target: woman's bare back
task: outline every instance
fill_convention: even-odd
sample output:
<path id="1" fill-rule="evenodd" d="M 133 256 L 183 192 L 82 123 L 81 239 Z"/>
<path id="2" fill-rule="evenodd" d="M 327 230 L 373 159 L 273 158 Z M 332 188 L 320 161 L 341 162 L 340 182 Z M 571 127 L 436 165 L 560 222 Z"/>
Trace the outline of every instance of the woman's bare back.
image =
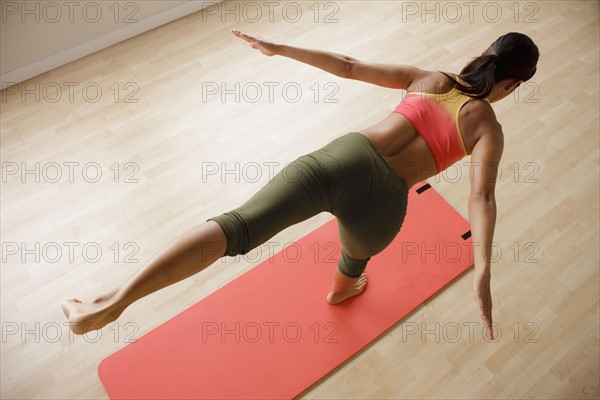
<path id="1" fill-rule="evenodd" d="M 436 162 L 425 141 L 406 117 L 393 111 L 382 121 L 370 127 L 357 131 L 368 137 L 371 141 L 394 167 L 399 174 L 404 178 L 409 187 L 437 174 Z M 482 112 L 484 108 L 491 108 L 488 103 L 482 100 L 475 99 L 465 104 L 459 115 L 459 122 L 467 154 L 471 153 L 479 137 L 478 126 L 482 118 L 490 118 L 489 113 Z M 438 94 L 448 93 L 453 87 L 441 72 L 429 71 L 425 78 L 412 84 L 409 93 L 415 91 Z"/>

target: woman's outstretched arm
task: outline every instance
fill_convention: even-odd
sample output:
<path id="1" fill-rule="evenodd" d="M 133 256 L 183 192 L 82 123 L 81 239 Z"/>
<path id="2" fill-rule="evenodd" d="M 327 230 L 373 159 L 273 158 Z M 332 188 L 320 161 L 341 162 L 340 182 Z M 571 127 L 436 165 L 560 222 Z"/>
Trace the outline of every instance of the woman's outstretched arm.
<path id="1" fill-rule="evenodd" d="M 473 149 L 471 156 L 471 191 L 468 203 L 468 211 L 472 235 L 474 260 L 473 293 L 479 307 L 480 315 L 487 329 L 488 338 L 493 339 L 492 302 L 490 282 L 491 278 L 491 254 L 497 213 L 495 197 L 495 186 L 497 178 L 499 164 L 503 151 L 504 139 L 501 127 L 497 121 L 489 104 L 482 104 L 485 112 L 478 128 L 479 139 Z"/>
<path id="2" fill-rule="evenodd" d="M 282 44 L 275 44 L 241 32 L 232 28 L 233 34 L 249 43 L 255 49 L 268 56 L 278 55 L 290 58 L 318 68 L 343 78 L 363 81 L 384 87 L 407 90 L 413 81 L 421 79 L 430 72 L 406 65 L 383 64 L 361 61 L 351 57 L 333 52 L 301 48 Z"/>

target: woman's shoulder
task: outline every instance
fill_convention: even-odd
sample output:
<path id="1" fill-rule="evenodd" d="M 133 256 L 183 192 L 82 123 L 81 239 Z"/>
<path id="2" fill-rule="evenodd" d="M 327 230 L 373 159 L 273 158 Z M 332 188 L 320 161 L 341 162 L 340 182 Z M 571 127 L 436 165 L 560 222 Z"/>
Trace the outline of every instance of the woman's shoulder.
<path id="1" fill-rule="evenodd" d="M 450 92 L 454 87 L 454 85 L 448 77 L 439 71 L 422 71 L 424 72 L 419 79 L 412 82 L 408 91 L 413 92 L 436 94 L 442 94 Z M 455 76 L 452 73 L 451 76 Z"/>
<path id="2" fill-rule="evenodd" d="M 472 99 L 466 103 L 461 110 L 461 117 L 468 117 L 480 122 L 487 121 L 493 123 L 498 123 L 495 113 L 491 105 L 487 100 L 477 99 Z"/>
<path id="3" fill-rule="evenodd" d="M 443 73 L 438 71 L 426 71 L 421 80 L 413 81 L 408 93 L 422 93 L 440 95 L 450 94 L 453 102 L 459 101 L 470 109 L 474 115 L 478 115 L 482 118 L 496 117 L 490 104 L 487 100 L 472 98 L 456 89 L 454 82 Z M 448 74 L 459 82 L 465 84 L 456 74 Z"/>
<path id="4" fill-rule="evenodd" d="M 501 134 L 502 128 L 491 105 L 486 100 L 473 99 L 464 105 L 460 112 L 459 118 L 462 132 L 471 137 L 470 141 L 474 144 L 483 134 L 492 133 L 496 134 L 497 133 Z"/>

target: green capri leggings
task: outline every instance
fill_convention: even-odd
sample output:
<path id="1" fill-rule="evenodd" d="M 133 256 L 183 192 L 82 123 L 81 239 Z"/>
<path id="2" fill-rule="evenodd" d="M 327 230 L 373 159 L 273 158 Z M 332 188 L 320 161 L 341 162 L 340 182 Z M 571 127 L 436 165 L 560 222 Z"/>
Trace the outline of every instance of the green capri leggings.
<path id="1" fill-rule="evenodd" d="M 382 251 L 394 238 L 400 230 L 406 213 L 408 196 L 407 184 L 384 157 L 365 136 L 357 132 L 350 132 L 332 141 L 320 149 L 300 157 L 285 167 L 242 206 L 210 219 L 218 223 L 224 231 L 227 238 L 227 256 L 233 256 L 246 253 L 265 242 L 283 229 L 307 219 L 321 212 L 327 211 L 336 216 L 342 248 L 338 268 L 346 276 L 353 278 L 360 276 L 365 269 L 370 257 Z"/>

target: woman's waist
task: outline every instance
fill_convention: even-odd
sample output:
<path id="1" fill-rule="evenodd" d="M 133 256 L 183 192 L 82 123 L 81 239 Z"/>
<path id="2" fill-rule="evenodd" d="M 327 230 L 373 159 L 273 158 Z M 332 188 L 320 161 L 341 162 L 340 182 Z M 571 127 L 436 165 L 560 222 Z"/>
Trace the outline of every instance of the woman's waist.
<path id="1" fill-rule="evenodd" d="M 363 134 L 392 166 L 396 172 L 406 181 L 409 187 L 437 174 L 437 164 L 430 149 L 425 141 L 407 118 L 400 114 L 392 113 L 385 119 L 372 127 L 357 131 Z"/>

